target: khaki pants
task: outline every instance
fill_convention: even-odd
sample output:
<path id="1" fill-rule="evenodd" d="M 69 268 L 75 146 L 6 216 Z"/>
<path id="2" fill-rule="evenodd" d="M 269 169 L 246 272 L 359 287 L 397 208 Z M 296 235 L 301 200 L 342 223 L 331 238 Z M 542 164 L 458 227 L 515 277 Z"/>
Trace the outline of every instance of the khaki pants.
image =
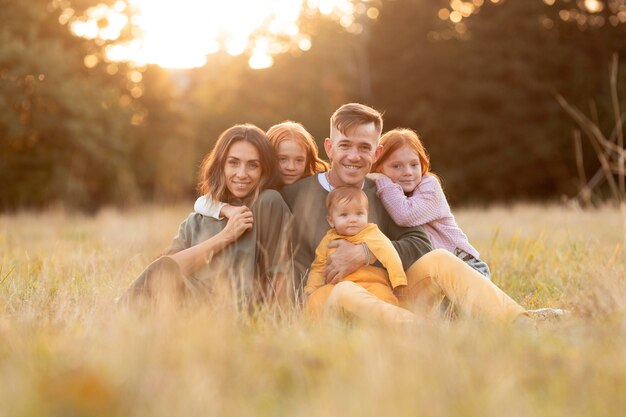
<path id="1" fill-rule="evenodd" d="M 386 323 L 405 322 L 434 318 L 439 314 L 441 301 L 445 295 L 462 315 L 492 321 L 511 322 L 521 315 L 525 315 L 527 311 L 494 284 L 464 262 L 447 251 L 438 249 L 423 256 L 406 271 L 408 282 L 407 286 L 396 288 L 395 293 L 404 309 L 382 301 L 356 284 L 349 282 L 342 282 L 336 285 L 328 300 L 327 309 L 335 311 L 341 311 L 369 321 L 377 321 Z"/>

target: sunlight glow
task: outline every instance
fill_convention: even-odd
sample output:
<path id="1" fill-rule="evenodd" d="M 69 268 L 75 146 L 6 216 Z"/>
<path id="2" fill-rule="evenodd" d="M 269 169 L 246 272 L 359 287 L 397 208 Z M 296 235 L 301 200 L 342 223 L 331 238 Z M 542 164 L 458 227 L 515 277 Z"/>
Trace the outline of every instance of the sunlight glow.
<path id="1" fill-rule="evenodd" d="M 262 69 L 273 65 L 273 55 L 291 50 L 308 51 L 312 46 L 310 36 L 301 32 L 299 24 L 304 12 L 309 16 L 315 13 L 331 17 L 350 33 L 359 33 L 364 29 L 359 17 L 373 20 L 378 18 L 379 11 L 371 0 L 180 0 L 173 2 L 167 0 L 119 0 L 110 7 L 102 4 L 88 9 L 86 17 L 76 19 L 71 23 L 72 31 L 81 37 L 114 40 L 119 38 L 123 29 L 131 22 L 134 27 L 132 40 L 122 40 L 106 47 L 107 58 L 113 61 L 129 61 L 140 66 L 151 63 L 165 67 L 186 68 L 202 66 L 207 62 L 207 56 L 222 50 L 233 56 L 245 54 L 250 56 L 249 63 L 252 68 Z M 74 13 L 69 9 L 59 20 L 69 21 Z"/>
<path id="2" fill-rule="evenodd" d="M 597 13 L 601 12 L 604 8 L 604 4 L 601 2 L 597 0 L 585 0 L 584 3 L 585 8 L 591 13 Z"/>

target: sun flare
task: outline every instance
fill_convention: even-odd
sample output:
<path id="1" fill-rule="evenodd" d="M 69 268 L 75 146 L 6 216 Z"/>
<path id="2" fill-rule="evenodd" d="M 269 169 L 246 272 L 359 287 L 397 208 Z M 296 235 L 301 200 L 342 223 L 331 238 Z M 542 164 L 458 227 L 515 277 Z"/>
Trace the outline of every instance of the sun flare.
<path id="1" fill-rule="evenodd" d="M 345 28 L 358 34 L 361 29 L 356 17 L 362 14 L 371 18 L 377 15 L 371 1 L 345 0 L 231 0 L 227 1 L 207 0 L 179 0 L 175 2 L 163 0 L 119 0 L 112 8 L 102 5 L 89 9 L 86 18 L 75 21 L 71 29 L 79 36 L 109 40 L 117 39 L 130 20 L 133 30 L 132 40 L 110 44 L 106 50 L 107 58 L 113 61 L 130 61 L 137 65 L 154 64 L 171 68 L 189 68 L 203 66 L 207 61 L 207 56 L 222 50 L 233 56 L 244 54 L 249 55 L 249 66 L 258 69 L 270 67 L 273 63 L 273 56 L 296 48 L 306 52 L 313 46 L 310 34 L 302 33 L 299 24 L 303 13 L 316 13 L 334 18 Z"/>

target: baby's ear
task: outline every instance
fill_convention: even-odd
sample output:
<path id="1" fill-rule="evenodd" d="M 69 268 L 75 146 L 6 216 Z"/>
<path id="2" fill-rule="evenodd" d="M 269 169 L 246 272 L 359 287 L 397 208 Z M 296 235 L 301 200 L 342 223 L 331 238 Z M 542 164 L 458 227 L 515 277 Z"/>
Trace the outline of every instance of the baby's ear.
<path id="1" fill-rule="evenodd" d="M 334 228 L 334 223 L 333 225 L 332 218 L 330 216 L 326 216 L 326 219 L 331 228 Z"/>

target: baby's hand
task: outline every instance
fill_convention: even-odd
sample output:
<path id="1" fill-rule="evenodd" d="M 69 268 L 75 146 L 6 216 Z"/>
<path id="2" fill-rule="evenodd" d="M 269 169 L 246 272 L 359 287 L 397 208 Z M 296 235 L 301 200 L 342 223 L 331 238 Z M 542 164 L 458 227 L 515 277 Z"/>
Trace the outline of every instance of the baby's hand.
<path id="1" fill-rule="evenodd" d="M 224 217 L 228 219 L 232 218 L 236 213 L 240 212 L 239 207 L 226 204 L 221 208 L 220 212 L 220 216 Z"/>
<path id="2" fill-rule="evenodd" d="M 384 179 L 388 178 L 387 176 L 381 173 L 375 172 L 371 173 L 369 173 L 365 176 L 368 178 L 374 181 L 378 180 L 379 179 Z"/>

